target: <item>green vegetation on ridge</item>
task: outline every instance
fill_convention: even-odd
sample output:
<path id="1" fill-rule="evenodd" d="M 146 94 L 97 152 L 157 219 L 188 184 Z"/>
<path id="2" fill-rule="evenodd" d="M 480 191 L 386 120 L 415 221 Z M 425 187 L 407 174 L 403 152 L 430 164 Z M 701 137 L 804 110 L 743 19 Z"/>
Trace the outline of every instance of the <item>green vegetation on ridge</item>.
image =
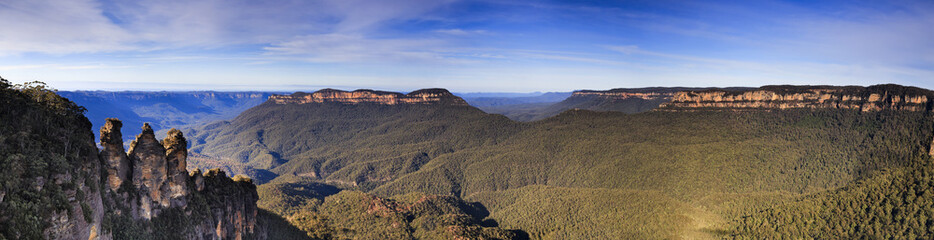
<path id="1" fill-rule="evenodd" d="M 99 190 L 93 166 L 97 163 L 96 154 L 96 148 L 91 144 L 93 135 L 89 132 L 90 122 L 82 115 L 85 109 L 60 96 L 41 82 L 32 82 L 15 86 L 0 77 L 0 239 L 40 239 L 48 237 L 54 238 L 63 236 L 46 236 L 44 230 L 53 225 L 52 216 L 62 216 L 66 219 L 80 218 L 87 222 L 93 222 L 93 210 L 88 203 Z"/>

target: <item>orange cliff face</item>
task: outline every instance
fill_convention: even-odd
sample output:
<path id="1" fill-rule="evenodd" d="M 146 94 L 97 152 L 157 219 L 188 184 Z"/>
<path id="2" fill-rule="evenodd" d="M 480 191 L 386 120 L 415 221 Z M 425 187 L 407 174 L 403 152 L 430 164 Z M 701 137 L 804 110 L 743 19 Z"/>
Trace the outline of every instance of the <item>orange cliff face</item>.
<path id="1" fill-rule="evenodd" d="M 630 99 L 653 100 L 661 100 L 666 101 L 672 99 L 676 93 L 685 91 L 690 92 L 697 92 L 711 90 L 713 88 L 697 88 L 675 87 L 649 87 L 645 88 L 619 88 L 602 91 L 594 90 L 582 90 L 574 91 L 569 99 L 574 98 L 596 98 L 610 100 L 625 100 Z M 731 88 L 723 90 L 745 90 L 749 88 Z"/>
<path id="2" fill-rule="evenodd" d="M 390 92 L 367 90 L 356 90 L 351 92 L 332 89 L 324 89 L 310 94 L 300 92 L 290 95 L 274 95 L 269 97 L 269 100 L 279 104 L 296 104 L 319 103 L 342 103 L 349 104 L 372 103 L 388 105 L 405 104 L 436 104 L 467 105 L 466 101 L 452 94 L 444 89 L 424 89 L 405 94 Z"/>
<path id="3" fill-rule="evenodd" d="M 864 111 L 894 110 L 915 111 L 929 111 L 931 107 L 931 100 L 934 93 L 924 89 L 894 85 L 877 85 L 868 87 L 794 86 L 766 86 L 759 89 L 747 91 L 726 91 L 716 90 L 695 92 L 691 91 L 677 92 L 671 102 L 663 104 L 660 110 L 669 111 L 686 110 L 704 108 L 742 109 L 768 109 L 821 108 L 852 109 Z"/>

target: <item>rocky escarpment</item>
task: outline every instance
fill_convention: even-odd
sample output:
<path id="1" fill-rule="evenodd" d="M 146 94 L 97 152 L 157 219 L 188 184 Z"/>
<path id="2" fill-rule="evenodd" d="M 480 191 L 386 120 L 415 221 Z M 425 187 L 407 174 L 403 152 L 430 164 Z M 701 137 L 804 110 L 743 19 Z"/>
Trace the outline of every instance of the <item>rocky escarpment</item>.
<path id="1" fill-rule="evenodd" d="M 786 109 L 848 109 L 866 112 L 888 110 L 922 112 L 931 112 L 934 108 L 934 91 L 912 87 L 889 84 L 865 87 L 855 86 L 792 86 L 788 85 L 774 86 L 764 86 L 760 88 L 743 91 L 738 91 L 726 89 L 717 89 L 701 91 L 685 91 L 676 93 L 671 102 L 664 103 L 659 110 L 664 111 L 730 110 L 763 110 Z M 932 141 L 928 154 L 934 156 L 934 141 Z"/>
<path id="2" fill-rule="evenodd" d="M 254 231 L 256 223 L 256 203 L 258 199 L 254 185 L 250 179 L 241 177 L 229 178 L 221 170 L 212 170 L 202 174 L 199 169 L 189 173 L 186 168 L 187 164 L 187 142 L 181 131 L 171 129 L 165 139 L 158 141 L 148 124 L 144 124 L 142 133 L 132 142 L 129 152 L 123 152 L 123 145 L 120 131 L 122 124 L 118 119 L 108 119 L 101 129 L 101 156 L 107 170 L 106 184 L 108 210 L 106 217 L 113 228 L 109 229 L 118 238 L 133 238 L 137 236 L 150 234 L 174 238 L 197 239 L 219 239 L 264 238 L 265 236 Z M 180 221 L 190 223 L 178 228 L 164 229 L 161 223 L 179 223 Z M 145 229 L 141 232 L 128 232 L 124 229 Z"/>
<path id="3" fill-rule="evenodd" d="M 661 104 L 669 102 L 678 91 L 696 91 L 705 90 L 700 88 L 664 87 L 652 87 L 650 88 L 620 88 L 602 91 L 592 90 L 582 90 L 574 91 L 570 97 L 558 103 L 543 108 L 539 110 L 529 111 L 518 111 L 515 113 L 504 113 L 512 119 L 522 121 L 532 121 L 546 118 L 557 115 L 568 110 L 577 109 L 596 111 L 604 111 L 621 112 L 629 114 L 644 112 L 658 108 Z"/>
<path id="4" fill-rule="evenodd" d="M 290 95 L 273 95 L 269 97 L 269 101 L 279 104 L 297 104 L 320 103 L 339 103 L 350 104 L 371 103 L 388 105 L 405 104 L 437 104 L 468 105 L 465 101 L 444 89 L 423 89 L 405 94 L 390 92 L 367 90 L 368 89 L 356 90 L 351 92 L 332 89 L 324 89 L 311 93 L 298 92 Z"/>
<path id="5" fill-rule="evenodd" d="M 662 105 L 662 110 L 671 111 L 707 109 L 731 109 L 736 110 L 769 109 L 821 108 L 850 109 L 865 111 L 894 110 L 915 111 L 930 111 L 932 107 L 932 99 L 934 92 L 923 89 L 889 84 L 865 87 L 851 86 L 840 87 L 835 86 L 766 86 L 756 89 L 741 91 L 720 90 L 690 91 L 679 92 L 675 94 L 671 102 Z"/>

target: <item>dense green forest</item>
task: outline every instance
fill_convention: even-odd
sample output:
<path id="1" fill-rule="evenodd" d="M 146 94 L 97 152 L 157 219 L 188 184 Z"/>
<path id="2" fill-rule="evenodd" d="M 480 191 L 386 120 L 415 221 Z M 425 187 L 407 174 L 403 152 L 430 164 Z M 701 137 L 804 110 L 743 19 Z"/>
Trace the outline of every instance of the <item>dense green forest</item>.
<path id="1" fill-rule="evenodd" d="M 880 171 L 843 188 L 827 192 L 805 196 L 788 203 L 737 218 L 731 225 L 730 234 L 734 237 L 746 239 L 760 239 L 780 237 L 826 239 L 830 238 L 913 239 L 934 239 L 934 192 L 934 167 L 929 156 L 919 154 L 909 166 L 893 168 Z"/>
<path id="2" fill-rule="evenodd" d="M 503 229 L 522 230 L 520 235 L 538 239 L 594 238 L 755 238 L 774 229 L 747 226 L 741 219 L 763 219 L 761 213 L 814 203 L 802 200 L 849 188 L 887 172 L 913 168 L 930 146 L 934 127 L 928 113 L 900 111 L 865 112 L 830 109 L 807 109 L 772 111 L 724 111 L 620 113 L 573 110 L 533 123 L 516 122 L 466 106 L 426 105 L 389 106 L 372 104 L 345 105 L 328 104 L 280 105 L 267 103 L 246 111 L 235 119 L 192 131 L 193 149 L 221 160 L 270 171 L 270 182 L 260 187 L 260 206 L 287 217 L 299 213 L 294 206 L 325 206 L 328 198 L 345 191 L 361 191 L 384 200 L 408 194 L 424 194 L 453 197 L 480 204 L 490 213 L 478 222 L 493 223 Z"/>
<path id="3" fill-rule="evenodd" d="M 296 183 L 270 183 L 263 185 L 259 191 L 261 198 L 260 206 L 288 219 L 290 223 L 305 231 L 308 237 L 315 239 L 475 239 L 515 239 L 519 236 L 525 236 L 523 231 L 502 229 L 488 222 L 482 222 L 489 213 L 482 205 L 465 201 L 450 195 L 429 195 L 421 193 L 413 193 L 386 198 L 379 197 L 359 191 L 347 190 L 343 191 L 311 182 L 300 182 Z"/>
<path id="4" fill-rule="evenodd" d="M 0 77 L 0 174 L 0 239 L 44 239 L 43 231 L 53 225 L 53 218 L 64 218 L 83 217 L 85 222 L 93 222 L 91 201 L 100 189 L 95 178 L 96 149 L 92 144 L 93 136 L 89 130 L 91 125 L 83 115 L 85 109 L 54 93 L 53 89 L 40 82 L 31 82 L 19 85 L 13 85 Z"/>

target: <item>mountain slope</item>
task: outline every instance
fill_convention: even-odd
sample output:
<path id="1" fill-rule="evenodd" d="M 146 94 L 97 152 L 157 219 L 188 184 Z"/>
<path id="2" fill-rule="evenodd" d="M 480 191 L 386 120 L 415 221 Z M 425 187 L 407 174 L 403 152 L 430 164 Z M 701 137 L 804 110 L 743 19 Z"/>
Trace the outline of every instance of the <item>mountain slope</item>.
<path id="1" fill-rule="evenodd" d="M 489 115 L 467 105 L 462 100 L 445 92 L 445 98 L 441 102 L 429 104 L 399 104 L 391 105 L 374 102 L 351 104 L 332 102 L 293 103 L 279 104 L 272 100 L 246 111 L 232 121 L 213 124 L 200 129 L 191 130 L 193 151 L 229 162 L 244 164 L 257 169 L 264 169 L 279 174 L 293 174 L 337 181 L 352 185 L 360 183 L 379 184 L 380 181 L 361 181 L 365 179 L 389 179 L 417 170 L 421 165 L 442 154 L 496 141 L 515 131 L 516 124 L 501 116 Z M 393 167 L 381 167 L 379 172 L 373 172 L 373 165 Z"/>

